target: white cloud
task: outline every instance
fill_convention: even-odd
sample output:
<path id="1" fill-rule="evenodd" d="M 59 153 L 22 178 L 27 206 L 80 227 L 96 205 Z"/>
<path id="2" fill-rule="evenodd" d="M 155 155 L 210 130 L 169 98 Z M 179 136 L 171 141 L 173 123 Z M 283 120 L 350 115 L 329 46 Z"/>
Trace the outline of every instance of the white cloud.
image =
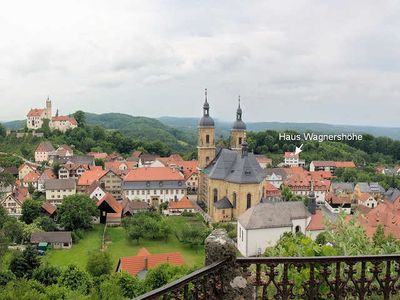
<path id="1" fill-rule="evenodd" d="M 251 121 L 277 121 L 322 122 L 400 126 L 398 119 L 400 67 L 398 50 L 400 45 L 398 29 L 400 24 L 399 4 L 393 1 L 313 1 L 309 0 L 275 1 L 136 1 L 124 0 L 52 1 L 48 0 L 30 1 L 17 0 L 0 3 L 0 104 L 0 120 L 22 119 L 29 108 L 43 105 L 45 97 L 49 94 L 61 112 L 69 113 L 79 109 L 94 112 L 118 111 L 135 115 L 159 116 L 164 115 L 197 116 L 201 114 L 204 86 L 209 88 L 212 115 L 227 120 L 233 119 L 238 93 L 242 95 L 245 120 Z"/>

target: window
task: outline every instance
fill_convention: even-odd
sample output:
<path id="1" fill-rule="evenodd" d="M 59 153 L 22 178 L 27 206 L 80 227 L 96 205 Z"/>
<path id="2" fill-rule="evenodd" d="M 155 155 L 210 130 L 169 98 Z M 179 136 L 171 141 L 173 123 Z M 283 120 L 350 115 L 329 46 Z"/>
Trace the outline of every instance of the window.
<path id="1" fill-rule="evenodd" d="M 296 234 L 297 233 L 301 232 L 301 230 L 300 226 L 296 226 L 295 229 Z"/>
<path id="2" fill-rule="evenodd" d="M 233 194 L 233 198 L 232 196 L 233 200 L 233 208 L 236 208 L 237 199 L 237 195 L 235 191 Z"/>
<path id="3" fill-rule="evenodd" d="M 240 136 L 238 139 L 238 144 L 239 146 L 242 145 L 242 139 Z"/>
<path id="4" fill-rule="evenodd" d="M 249 192 L 247 195 L 247 204 L 246 208 L 249 209 L 251 206 L 251 195 Z"/>
<path id="5" fill-rule="evenodd" d="M 207 165 L 208 164 L 210 159 L 209 158 L 207 155 L 206 160 Z"/>
<path id="6" fill-rule="evenodd" d="M 210 142 L 210 136 L 208 135 L 206 135 L 206 143 L 209 144 Z"/>
<path id="7" fill-rule="evenodd" d="M 213 191 L 213 199 L 214 203 L 218 201 L 218 191 L 219 190 L 215 189 Z"/>

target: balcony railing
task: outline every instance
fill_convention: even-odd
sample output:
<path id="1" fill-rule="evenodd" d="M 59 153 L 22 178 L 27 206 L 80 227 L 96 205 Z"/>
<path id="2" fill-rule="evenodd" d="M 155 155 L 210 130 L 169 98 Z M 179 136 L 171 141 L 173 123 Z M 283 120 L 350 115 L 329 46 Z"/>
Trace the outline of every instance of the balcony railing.
<path id="1" fill-rule="evenodd" d="M 400 254 L 369 256 L 296 257 L 272 257 L 236 258 L 236 246 L 224 230 L 218 229 L 212 232 L 205 242 L 206 267 L 190 274 L 174 282 L 136 298 L 140 300 L 155 299 L 171 300 L 181 299 L 198 300 L 202 299 L 209 300 L 220 299 L 224 300 L 237 299 L 316 299 L 396 299 L 400 299 Z"/>

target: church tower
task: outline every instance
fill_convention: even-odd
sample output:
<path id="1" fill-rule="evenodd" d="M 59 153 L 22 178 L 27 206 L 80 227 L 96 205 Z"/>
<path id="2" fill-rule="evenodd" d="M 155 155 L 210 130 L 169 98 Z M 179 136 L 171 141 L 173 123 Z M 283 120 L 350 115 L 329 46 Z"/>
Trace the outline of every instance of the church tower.
<path id="1" fill-rule="evenodd" d="M 52 114 L 52 104 L 50 99 L 48 98 L 50 97 L 47 97 L 46 104 L 46 119 L 47 119 L 51 120 Z"/>
<path id="2" fill-rule="evenodd" d="M 231 130 L 230 141 L 230 149 L 238 152 L 241 153 L 243 141 L 244 143 L 246 136 L 246 125 L 242 120 L 242 110 L 240 106 L 240 95 L 239 98 L 238 103 L 239 101 L 238 107 L 236 113 L 236 119 Z"/>
<path id="3" fill-rule="evenodd" d="M 210 107 L 207 98 L 207 89 L 205 89 L 205 101 L 203 107 L 203 117 L 200 119 L 198 127 L 198 156 L 199 168 L 203 169 L 214 159 L 216 154 L 215 141 L 215 131 L 214 120 L 210 117 L 209 110 Z"/>

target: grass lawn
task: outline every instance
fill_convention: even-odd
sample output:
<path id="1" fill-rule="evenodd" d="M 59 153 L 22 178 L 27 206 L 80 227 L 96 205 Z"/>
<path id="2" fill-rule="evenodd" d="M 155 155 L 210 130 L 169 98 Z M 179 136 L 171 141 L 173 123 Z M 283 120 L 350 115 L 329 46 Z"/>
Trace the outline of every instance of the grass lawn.
<path id="1" fill-rule="evenodd" d="M 139 246 L 135 241 L 127 240 L 125 230 L 121 227 L 108 227 L 107 232 L 107 251 L 110 255 L 115 268 L 120 257 L 127 256 L 135 256 L 140 248 L 145 247 L 153 254 L 159 253 L 176 252 L 181 252 L 183 256 L 185 264 L 192 266 L 196 266 L 200 267 L 204 265 L 204 247 L 202 246 L 196 249 L 191 248 L 179 242 L 174 233 L 170 235 L 168 241 L 154 241 L 141 239 Z M 99 249 L 101 245 L 101 241 L 103 230 L 103 225 L 96 225 L 94 229 L 86 233 L 84 238 L 80 240 L 78 244 L 74 244 L 71 250 L 51 250 L 42 258 L 51 264 L 63 267 L 73 263 L 83 269 L 86 267 L 87 260 L 89 253 Z M 199 217 L 191 217 L 171 216 L 166 218 L 173 229 L 179 230 L 190 224 L 194 226 L 205 226 Z"/>
<path id="2" fill-rule="evenodd" d="M 72 248 L 68 250 L 53 250 L 47 251 L 46 255 L 43 258 L 43 260 L 48 262 L 53 265 L 64 267 L 70 264 L 75 264 L 82 269 L 86 268 L 87 259 L 90 252 L 100 249 L 102 236 L 103 232 L 103 225 L 95 225 L 94 229 L 90 231 L 86 232 L 84 238 L 80 240 L 78 244 L 73 244 Z"/>

